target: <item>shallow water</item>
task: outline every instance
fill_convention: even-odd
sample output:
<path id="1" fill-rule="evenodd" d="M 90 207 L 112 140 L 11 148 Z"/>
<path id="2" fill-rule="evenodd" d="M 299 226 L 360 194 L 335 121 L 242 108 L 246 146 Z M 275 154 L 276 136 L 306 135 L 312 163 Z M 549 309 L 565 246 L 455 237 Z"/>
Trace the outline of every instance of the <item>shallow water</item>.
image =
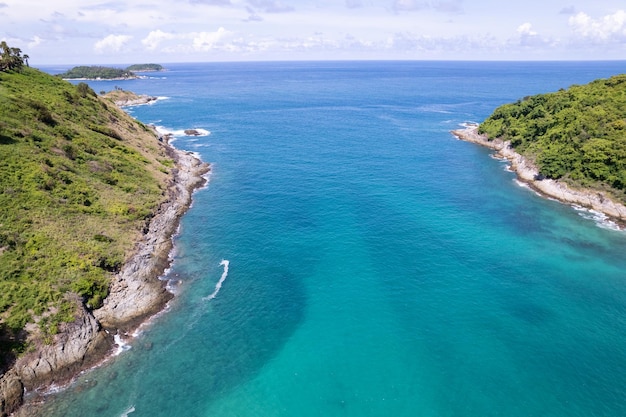
<path id="1" fill-rule="evenodd" d="M 625 63 L 331 62 L 323 63 L 240 63 L 167 65 L 171 70 L 146 80 L 115 82 L 126 89 L 168 98 L 128 110 L 140 120 L 177 133 L 187 128 L 207 129 L 209 136 L 177 138 L 174 145 L 197 153 L 213 165 L 210 184 L 196 194 L 192 208 L 183 218 L 173 265 L 166 278 L 181 281 L 169 311 L 155 319 L 109 364 L 81 377 L 43 412 L 51 416 L 626 416 L 626 234 L 602 228 L 569 206 L 544 199 L 517 184 L 502 162 L 490 158 L 488 150 L 455 139 L 449 131 L 468 121 L 482 121 L 498 105 L 532 94 L 556 90 L 622 72 Z M 94 91 L 113 89 L 114 82 L 93 82 Z"/>

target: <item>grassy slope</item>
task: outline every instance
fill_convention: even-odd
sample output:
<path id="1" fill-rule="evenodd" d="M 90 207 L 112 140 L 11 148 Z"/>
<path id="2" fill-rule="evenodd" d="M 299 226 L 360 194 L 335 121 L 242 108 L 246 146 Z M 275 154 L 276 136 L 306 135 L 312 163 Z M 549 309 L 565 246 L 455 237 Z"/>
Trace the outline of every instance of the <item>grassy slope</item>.
<path id="1" fill-rule="evenodd" d="M 164 198 L 172 162 L 164 147 L 147 127 L 136 121 L 104 99 L 99 98 L 84 84 L 76 86 L 33 69 L 26 68 L 20 73 L 0 73 L 0 336 L 14 335 L 27 323 L 43 316 L 38 325 L 46 333 L 55 333 L 58 322 L 73 320 L 72 304 L 65 300 L 68 293 L 79 293 L 88 306 L 97 307 L 107 293 L 109 280 L 131 252 L 147 221 Z"/>
<path id="2" fill-rule="evenodd" d="M 606 191 L 622 202 L 626 202 L 626 118 L 626 75 L 620 75 L 605 79 L 600 79 L 586 85 L 578 85 L 553 93 L 536 95 L 498 108 L 479 126 L 479 132 L 487 134 L 490 139 L 499 138 L 510 141 L 515 150 L 535 162 L 541 173 L 549 178 L 560 179 L 574 185 Z"/>

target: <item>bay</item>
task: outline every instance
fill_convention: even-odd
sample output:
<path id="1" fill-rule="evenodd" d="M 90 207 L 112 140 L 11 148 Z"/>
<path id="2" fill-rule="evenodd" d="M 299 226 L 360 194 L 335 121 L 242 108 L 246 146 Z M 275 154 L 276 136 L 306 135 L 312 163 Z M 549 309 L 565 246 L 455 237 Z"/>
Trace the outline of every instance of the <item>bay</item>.
<path id="1" fill-rule="evenodd" d="M 155 104 L 127 109 L 135 118 L 176 134 L 175 146 L 197 153 L 214 167 L 208 186 L 195 194 L 193 207 L 182 219 L 171 269 L 164 278 L 176 281 L 176 297 L 167 311 L 151 321 L 121 354 L 102 367 L 85 374 L 47 405 L 44 416 L 626 416 L 626 239 L 624 233 L 602 227 L 585 213 L 540 197 L 518 185 L 503 163 L 489 157 L 490 151 L 455 139 L 449 132 L 467 121 L 480 122 L 502 103 L 624 72 L 625 62 L 276 62 L 264 63 L 167 64 L 168 71 L 141 80 L 89 83 L 95 91 L 121 88 L 162 97 Z M 187 128 L 206 129 L 208 136 L 186 137 L 180 133 Z"/>

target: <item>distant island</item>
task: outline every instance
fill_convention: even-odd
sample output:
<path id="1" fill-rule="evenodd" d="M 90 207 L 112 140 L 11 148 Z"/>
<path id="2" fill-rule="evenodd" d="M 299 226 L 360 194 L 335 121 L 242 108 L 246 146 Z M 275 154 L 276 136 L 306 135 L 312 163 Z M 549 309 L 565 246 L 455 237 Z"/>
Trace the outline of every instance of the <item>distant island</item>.
<path id="1" fill-rule="evenodd" d="M 135 64 L 130 66 L 126 68 L 127 71 L 140 72 L 153 72 L 164 71 L 164 67 L 159 64 L 150 63 L 146 64 Z"/>
<path id="2" fill-rule="evenodd" d="M 459 138 L 496 149 L 499 155 L 509 160 L 520 178 L 537 191 L 562 201 L 598 210 L 626 224 L 626 107 L 623 100 L 626 95 L 626 75 L 618 75 L 607 79 L 600 79 L 585 85 L 575 85 L 557 92 L 526 97 L 516 102 L 498 107 L 481 125 L 470 125 L 465 129 L 452 132 Z"/>
<path id="3" fill-rule="evenodd" d="M 123 80 L 141 78 L 134 72 L 152 72 L 163 71 L 164 69 L 160 64 L 135 64 L 124 69 L 101 66 L 77 66 L 63 73 L 55 75 L 58 77 L 64 79 L 101 80 Z"/>

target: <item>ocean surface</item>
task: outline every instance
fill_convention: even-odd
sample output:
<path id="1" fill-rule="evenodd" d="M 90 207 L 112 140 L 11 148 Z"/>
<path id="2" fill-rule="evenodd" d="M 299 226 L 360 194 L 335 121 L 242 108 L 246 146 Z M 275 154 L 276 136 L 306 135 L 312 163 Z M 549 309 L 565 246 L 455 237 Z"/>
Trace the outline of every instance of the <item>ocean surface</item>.
<path id="1" fill-rule="evenodd" d="M 626 72 L 626 62 L 283 62 L 174 64 L 141 80 L 89 82 L 96 93 L 117 87 L 161 97 L 153 104 L 126 109 L 136 118 L 175 135 L 175 147 L 195 152 L 214 167 L 207 187 L 195 193 L 193 206 L 182 220 L 171 268 L 165 276 L 177 294 L 168 310 L 140 329 L 106 365 L 82 375 L 72 386 L 51 398 L 42 416 L 154 417 L 403 416 L 416 417 L 504 416 L 622 417 L 626 415 L 626 232 L 617 231 L 595 214 L 545 199 L 518 184 L 506 164 L 491 157 L 488 149 L 456 140 L 449 132 L 466 122 L 481 122 L 500 104 Z M 185 137 L 183 129 L 198 128 L 205 136 Z"/>

